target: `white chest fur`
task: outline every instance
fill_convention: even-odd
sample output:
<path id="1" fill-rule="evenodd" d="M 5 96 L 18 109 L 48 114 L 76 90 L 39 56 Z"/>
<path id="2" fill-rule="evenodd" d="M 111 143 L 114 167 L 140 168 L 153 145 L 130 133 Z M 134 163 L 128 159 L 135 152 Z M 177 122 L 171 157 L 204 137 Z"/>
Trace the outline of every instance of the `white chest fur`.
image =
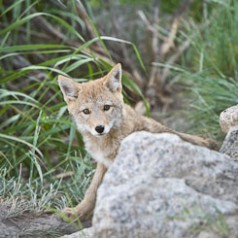
<path id="1" fill-rule="evenodd" d="M 98 150 L 94 151 L 90 153 L 94 159 L 98 162 L 103 164 L 108 168 L 110 167 L 113 161 L 107 158 L 102 151 Z"/>
<path id="2" fill-rule="evenodd" d="M 100 163 L 104 164 L 107 168 L 110 167 L 113 162 L 114 158 L 112 158 L 111 153 L 111 148 L 108 146 L 102 146 L 102 144 L 93 142 L 89 139 L 83 138 L 85 139 L 85 143 L 86 149 L 91 156 L 99 163 Z"/>
<path id="3" fill-rule="evenodd" d="M 118 149 L 120 145 L 120 141 L 118 138 L 110 137 L 104 137 L 96 138 L 96 139 L 90 135 L 91 136 L 85 136 L 83 137 L 84 139 L 86 149 L 91 156 L 99 163 L 100 163 L 104 164 L 107 168 L 111 166 L 117 154 Z"/>

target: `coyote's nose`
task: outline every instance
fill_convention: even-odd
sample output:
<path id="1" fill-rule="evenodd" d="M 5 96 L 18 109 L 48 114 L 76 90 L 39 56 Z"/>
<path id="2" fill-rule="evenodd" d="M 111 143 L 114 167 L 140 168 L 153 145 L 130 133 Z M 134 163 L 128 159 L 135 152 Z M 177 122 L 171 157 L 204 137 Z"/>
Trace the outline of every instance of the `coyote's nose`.
<path id="1" fill-rule="evenodd" d="M 99 125 L 95 127 L 96 132 L 101 133 L 99 134 L 103 133 L 104 129 L 104 126 L 103 125 Z"/>

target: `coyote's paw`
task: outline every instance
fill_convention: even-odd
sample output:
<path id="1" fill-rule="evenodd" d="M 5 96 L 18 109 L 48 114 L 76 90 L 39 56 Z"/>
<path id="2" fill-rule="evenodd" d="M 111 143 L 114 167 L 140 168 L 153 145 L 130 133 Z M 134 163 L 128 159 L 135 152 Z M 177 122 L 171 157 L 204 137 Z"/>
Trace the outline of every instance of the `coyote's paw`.
<path id="1" fill-rule="evenodd" d="M 65 215 L 67 218 L 73 219 L 77 219 L 81 218 L 83 214 L 79 214 L 81 213 L 75 208 L 71 208 L 67 207 L 62 210 L 62 211 Z"/>
<path id="2" fill-rule="evenodd" d="M 89 219 L 92 215 L 91 209 L 88 208 L 91 208 L 84 205 L 86 204 L 82 203 L 77 206 L 73 208 L 71 208 L 67 207 L 62 210 L 63 214 L 65 214 L 66 218 L 68 218 L 70 219 L 84 221 Z"/>

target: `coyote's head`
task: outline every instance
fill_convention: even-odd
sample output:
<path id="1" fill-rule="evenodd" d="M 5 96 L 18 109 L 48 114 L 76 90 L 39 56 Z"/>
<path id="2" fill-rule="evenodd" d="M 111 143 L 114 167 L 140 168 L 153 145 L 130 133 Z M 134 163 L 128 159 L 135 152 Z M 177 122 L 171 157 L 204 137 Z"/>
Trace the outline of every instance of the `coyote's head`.
<path id="1" fill-rule="evenodd" d="M 78 83 L 71 79 L 63 76 L 59 76 L 58 81 L 61 90 L 68 107 L 69 112 L 73 117 L 81 133 L 89 132 L 94 136 L 102 136 L 108 134 L 112 130 L 120 127 L 122 122 L 123 114 L 123 103 L 121 77 L 121 65 L 117 64 L 105 77 L 96 80 L 83 83 Z"/>

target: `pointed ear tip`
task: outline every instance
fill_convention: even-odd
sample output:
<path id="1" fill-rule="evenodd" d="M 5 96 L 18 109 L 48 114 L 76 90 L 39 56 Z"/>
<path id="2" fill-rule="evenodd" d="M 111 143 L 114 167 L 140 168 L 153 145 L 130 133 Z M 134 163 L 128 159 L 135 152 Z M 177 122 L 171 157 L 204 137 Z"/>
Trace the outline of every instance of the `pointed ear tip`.
<path id="1" fill-rule="evenodd" d="M 70 78 L 66 77 L 62 75 L 59 75 L 57 79 L 58 83 L 69 82 L 70 81 L 74 81 Z"/>
<path id="2" fill-rule="evenodd" d="M 117 63 L 116 66 L 119 70 L 120 69 L 122 68 L 121 63 Z"/>
<path id="3" fill-rule="evenodd" d="M 60 82 L 66 78 L 62 75 L 58 75 L 57 80 L 59 82 Z"/>

